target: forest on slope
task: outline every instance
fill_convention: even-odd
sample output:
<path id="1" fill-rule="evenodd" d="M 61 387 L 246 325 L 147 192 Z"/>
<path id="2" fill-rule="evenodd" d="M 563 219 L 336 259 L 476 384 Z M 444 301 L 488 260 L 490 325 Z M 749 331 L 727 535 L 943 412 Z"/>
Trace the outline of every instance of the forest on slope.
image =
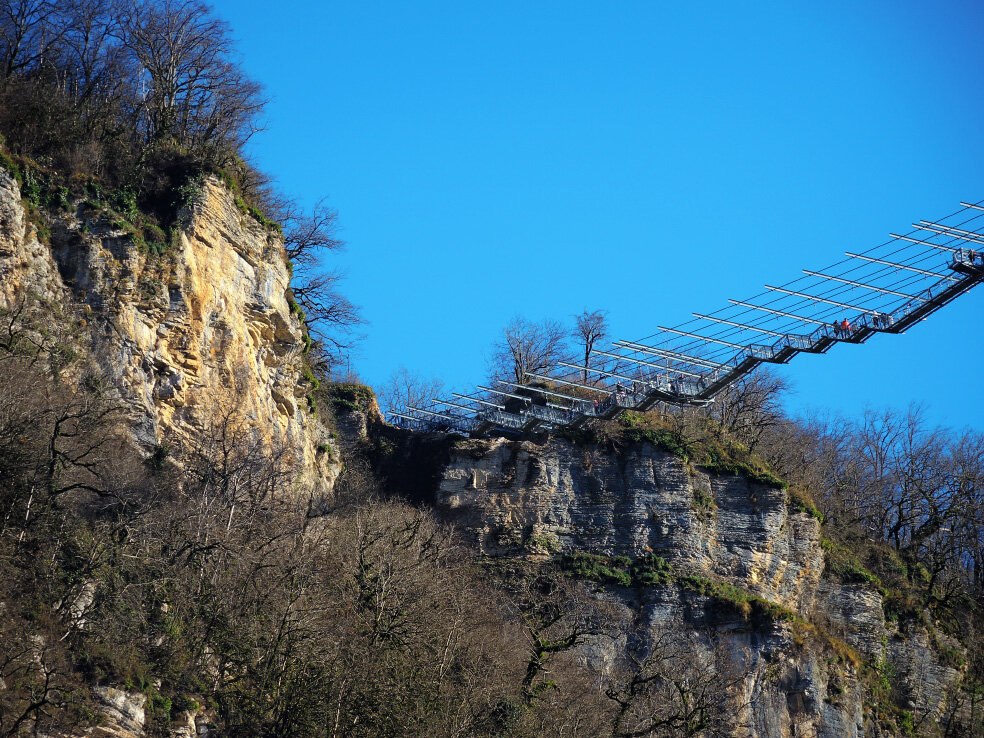
<path id="1" fill-rule="evenodd" d="M 76 304 L 46 305 L 26 295 L 0 319 L 0 733 L 55 735 L 99 722 L 92 687 L 114 685 L 147 697 L 148 735 L 168 735 L 181 714 L 207 712 L 218 735 L 320 736 L 585 735 L 642 736 L 732 734 L 737 674 L 696 673 L 681 690 L 671 678 L 688 668 L 682 645 L 668 642 L 651 674 L 626 669 L 601 687 L 578 666 L 575 648 L 604 629 L 605 607 L 593 593 L 609 576 L 595 566 L 555 559 L 487 562 L 461 541 L 457 531 L 424 506 L 403 498 L 385 445 L 378 437 L 347 453 L 333 499 L 317 508 L 296 493 L 297 462 L 254 441 L 232 414 L 209 417 L 206 430 L 188 447 L 135 448 L 114 388 L 78 339 L 84 314 Z M 153 258 L 167 253 L 183 224 L 178 216 L 197 177 L 216 173 L 234 190 L 243 213 L 284 236 L 287 257 L 296 265 L 292 293 L 305 322 L 318 421 L 333 429 L 336 415 L 353 409 L 375 418 L 371 391 L 328 381 L 359 319 L 330 272 L 319 271 L 317 253 L 339 247 L 329 208 L 303 214 L 244 159 L 244 146 L 257 126 L 263 95 L 235 62 L 227 27 L 198 2 L 5 2 L 0 27 L 2 166 L 17 182 L 40 239 L 61 216 L 89 200 Z M 878 587 L 888 619 L 957 639 L 961 648 L 946 656 L 962 673 L 942 721 L 918 726 L 894 700 L 891 675 L 871 667 L 871 686 L 890 732 L 958 736 L 983 734 L 984 642 L 981 606 L 984 579 L 984 436 L 927 427 L 917 412 L 869 412 L 855 420 L 788 419 L 780 410 L 782 383 L 765 375 L 740 386 L 705 411 L 661 410 L 593 426 L 579 442 L 615 449 L 646 442 L 726 473 L 753 471 L 789 485 L 803 511 L 823 520 L 828 569 L 837 577 Z M 618 586 L 647 587 L 654 581 L 614 576 Z"/>

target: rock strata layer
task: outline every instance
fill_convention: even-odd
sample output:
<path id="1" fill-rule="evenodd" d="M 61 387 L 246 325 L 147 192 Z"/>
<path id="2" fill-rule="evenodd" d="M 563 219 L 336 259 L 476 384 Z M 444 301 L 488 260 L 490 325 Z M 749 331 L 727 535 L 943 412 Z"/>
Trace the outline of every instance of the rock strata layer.
<path id="1" fill-rule="evenodd" d="M 23 207 L 17 183 L 0 168 L 0 308 L 11 309 L 26 300 L 40 300 L 55 311 L 73 301 L 85 314 L 83 342 L 107 374 L 128 408 L 132 438 L 149 453 L 157 446 L 196 443 L 228 418 L 268 450 L 281 451 L 304 472 L 304 483 L 312 489 L 328 492 L 340 468 L 329 460 L 338 454 L 318 454 L 316 449 L 333 446 L 334 441 L 312 417 L 304 397 L 313 389 L 303 375 L 303 326 L 289 299 L 290 274 L 280 236 L 237 208 L 234 195 L 215 178 L 206 178 L 197 197 L 181 217 L 185 225 L 162 255 L 140 250 L 127 230 L 109 225 L 103 214 L 88 212 L 81 203 L 74 212 L 57 217 L 51 228 L 50 246 L 42 241 Z"/>
<path id="2" fill-rule="evenodd" d="M 885 619 L 881 595 L 873 586 L 843 583 L 826 575 L 820 521 L 791 505 L 786 490 L 757 483 L 739 475 L 714 475 L 650 444 L 634 444 L 617 453 L 553 438 L 542 444 L 504 440 L 466 440 L 454 444 L 434 497 L 439 508 L 459 523 L 485 555 L 540 557 L 584 553 L 638 560 L 652 554 L 666 560 L 674 575 L 658 586 L 594 585 L 595 594 L 616 608 L 620 638 L 601 638 L 581 649 L 584 665 L 603 676 L 633 653 L 646 652 L 667 632 L 692 640 L 691 649 L 724 670 L 738 664 L 745 675 L 742 686 L 746 708 L 736 720 L 753 738 L 890 736 L 872 711 L 865 681 L 878 673 L 894 674 L 895 690 L 906 690 L 909 710 L 918 719 L 939 717 L 958 672 L 941 663 L 925 632 L 903 633 Z M 763 622 L 720 607 L 720 602 L 681 583 L 685 577 L 726 584 L 785 608 L 789 615 Z M 694 633 L 713 632 L 715 648 Z"/>

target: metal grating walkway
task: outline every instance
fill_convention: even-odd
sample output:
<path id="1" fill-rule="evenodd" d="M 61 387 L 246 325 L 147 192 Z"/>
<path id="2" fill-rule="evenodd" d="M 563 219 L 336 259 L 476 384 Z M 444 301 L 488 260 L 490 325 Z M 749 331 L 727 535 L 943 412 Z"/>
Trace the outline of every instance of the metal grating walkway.
<path id="1" fill-rule="evenodd" d="M 673 327 L 658 327 L 657 332 L 637 341 L 614 341 L 612 351 L 594 351 L 589 367 L 562 361 L 550 373 L 528 375 L 524 384 L 501 382 L 499 388 L 479 386 L 477 395 L 452 394 L 453 399 L 435 398 L 431 407 L 409 407 L 386 413 L 394 424 L 415 431 L 446 431 L 477 435 L 497 434 L 516 435 L 579 425 L 592 418 L 613 419 L 626 410 L 646 410 L 659 403 L 702 405 L 762 363 L 786 363 L 798 353 L 825 353 L 838 342 L 862 344 L 877 333 L 900 334 L 984 280 L 984 201 L 974 204 L 961 202 L 959 211 L 935 221 L 918 221 L 907 234 L 890 234 L 890 240 L 863 253 L 846 253 L 846 258 L 821 270 L 803 270 L 803 275 L 783 285 L 766 285 L 764 291 L 744 300 L 729 300 L 728 306 Z"/>

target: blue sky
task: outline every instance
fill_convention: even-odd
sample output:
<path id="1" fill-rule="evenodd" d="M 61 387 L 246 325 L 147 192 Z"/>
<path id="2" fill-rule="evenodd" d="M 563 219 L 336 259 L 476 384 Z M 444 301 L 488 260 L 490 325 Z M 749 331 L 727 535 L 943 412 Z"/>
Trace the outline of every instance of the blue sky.
<path id="1" fill-rule="evenodd" d="M 353 366 L 369 384 L 381 383 L 400 365 L 465 388 L 483 380 L 489 346 L 512 315 L 567 320 L 583 309 L 607 309 L 615 338 L 633 339 L 758 292 L 762 284 L 789 281 L 801 270 L 837 262 L 845 250 L 864 251 L 921 218 L 934 219 L 955 211 L 960 200 L 984 200 L 984 4 L 977 2 L 800 2 L 610 3 L 264 2 L 221 0 L 214 7 L 232 26 L 249 72 L 268 89 L 267 129 L 250 144 L 256 160 L 288 192 L 311 204 L 326 194 L 337 211 L 348 251 L 333 263 L 347 272 L 346 290 L 370 322 Z M 877 336 L 864 346 L 840 345 L 824 356 L 799 356 L 780 370 L 795 385 L 790 410 L 856 413 L 864 408 L 926 403 L 933 423 L 984 428 L 984 379 L 981 375 L 984 288 L 979 287 L 904 336 Z"/>

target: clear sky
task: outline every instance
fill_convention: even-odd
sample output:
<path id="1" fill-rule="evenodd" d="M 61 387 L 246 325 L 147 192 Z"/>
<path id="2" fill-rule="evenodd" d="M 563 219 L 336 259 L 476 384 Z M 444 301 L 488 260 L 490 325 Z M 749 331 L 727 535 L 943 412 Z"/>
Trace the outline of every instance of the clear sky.
<path id="1" fill-rule="evenodd" d="M 888 232 L 906 232 L 913 220 L 939 218 L 984 196 L 984 3 L 935 0 L 772 2 L 351 2 L 220 0 L 214 7 L 233 26 L 248 72 L 268 89 L 267 129 L 250 144 L 256 160 L 288 192 L 311 204 L 325 194 L 338 212 L 348 252 L 335 261 L 348 273 L 345 289 L 370 323 L 352 366 L 370 384 L 382 382 L 400 365 L 464 388 L 483 380 L 489 346 L 512 315 L 570 321 L 582 309 L 607 309 L 615 338 L 635 339 L 759 291 L 763 283 L 780 283 L 886 240 Z M 794 411 L 827 409 L 852 415 L 864 408 L 926 403 L 932 422 L 984 428 L 984 287 L 979 287 L 902 336 L 875 336 L 864 346 L 840 345 L 824 356 L 800 355 L 780 370 L 797 388 L 788 405 Z"/>

